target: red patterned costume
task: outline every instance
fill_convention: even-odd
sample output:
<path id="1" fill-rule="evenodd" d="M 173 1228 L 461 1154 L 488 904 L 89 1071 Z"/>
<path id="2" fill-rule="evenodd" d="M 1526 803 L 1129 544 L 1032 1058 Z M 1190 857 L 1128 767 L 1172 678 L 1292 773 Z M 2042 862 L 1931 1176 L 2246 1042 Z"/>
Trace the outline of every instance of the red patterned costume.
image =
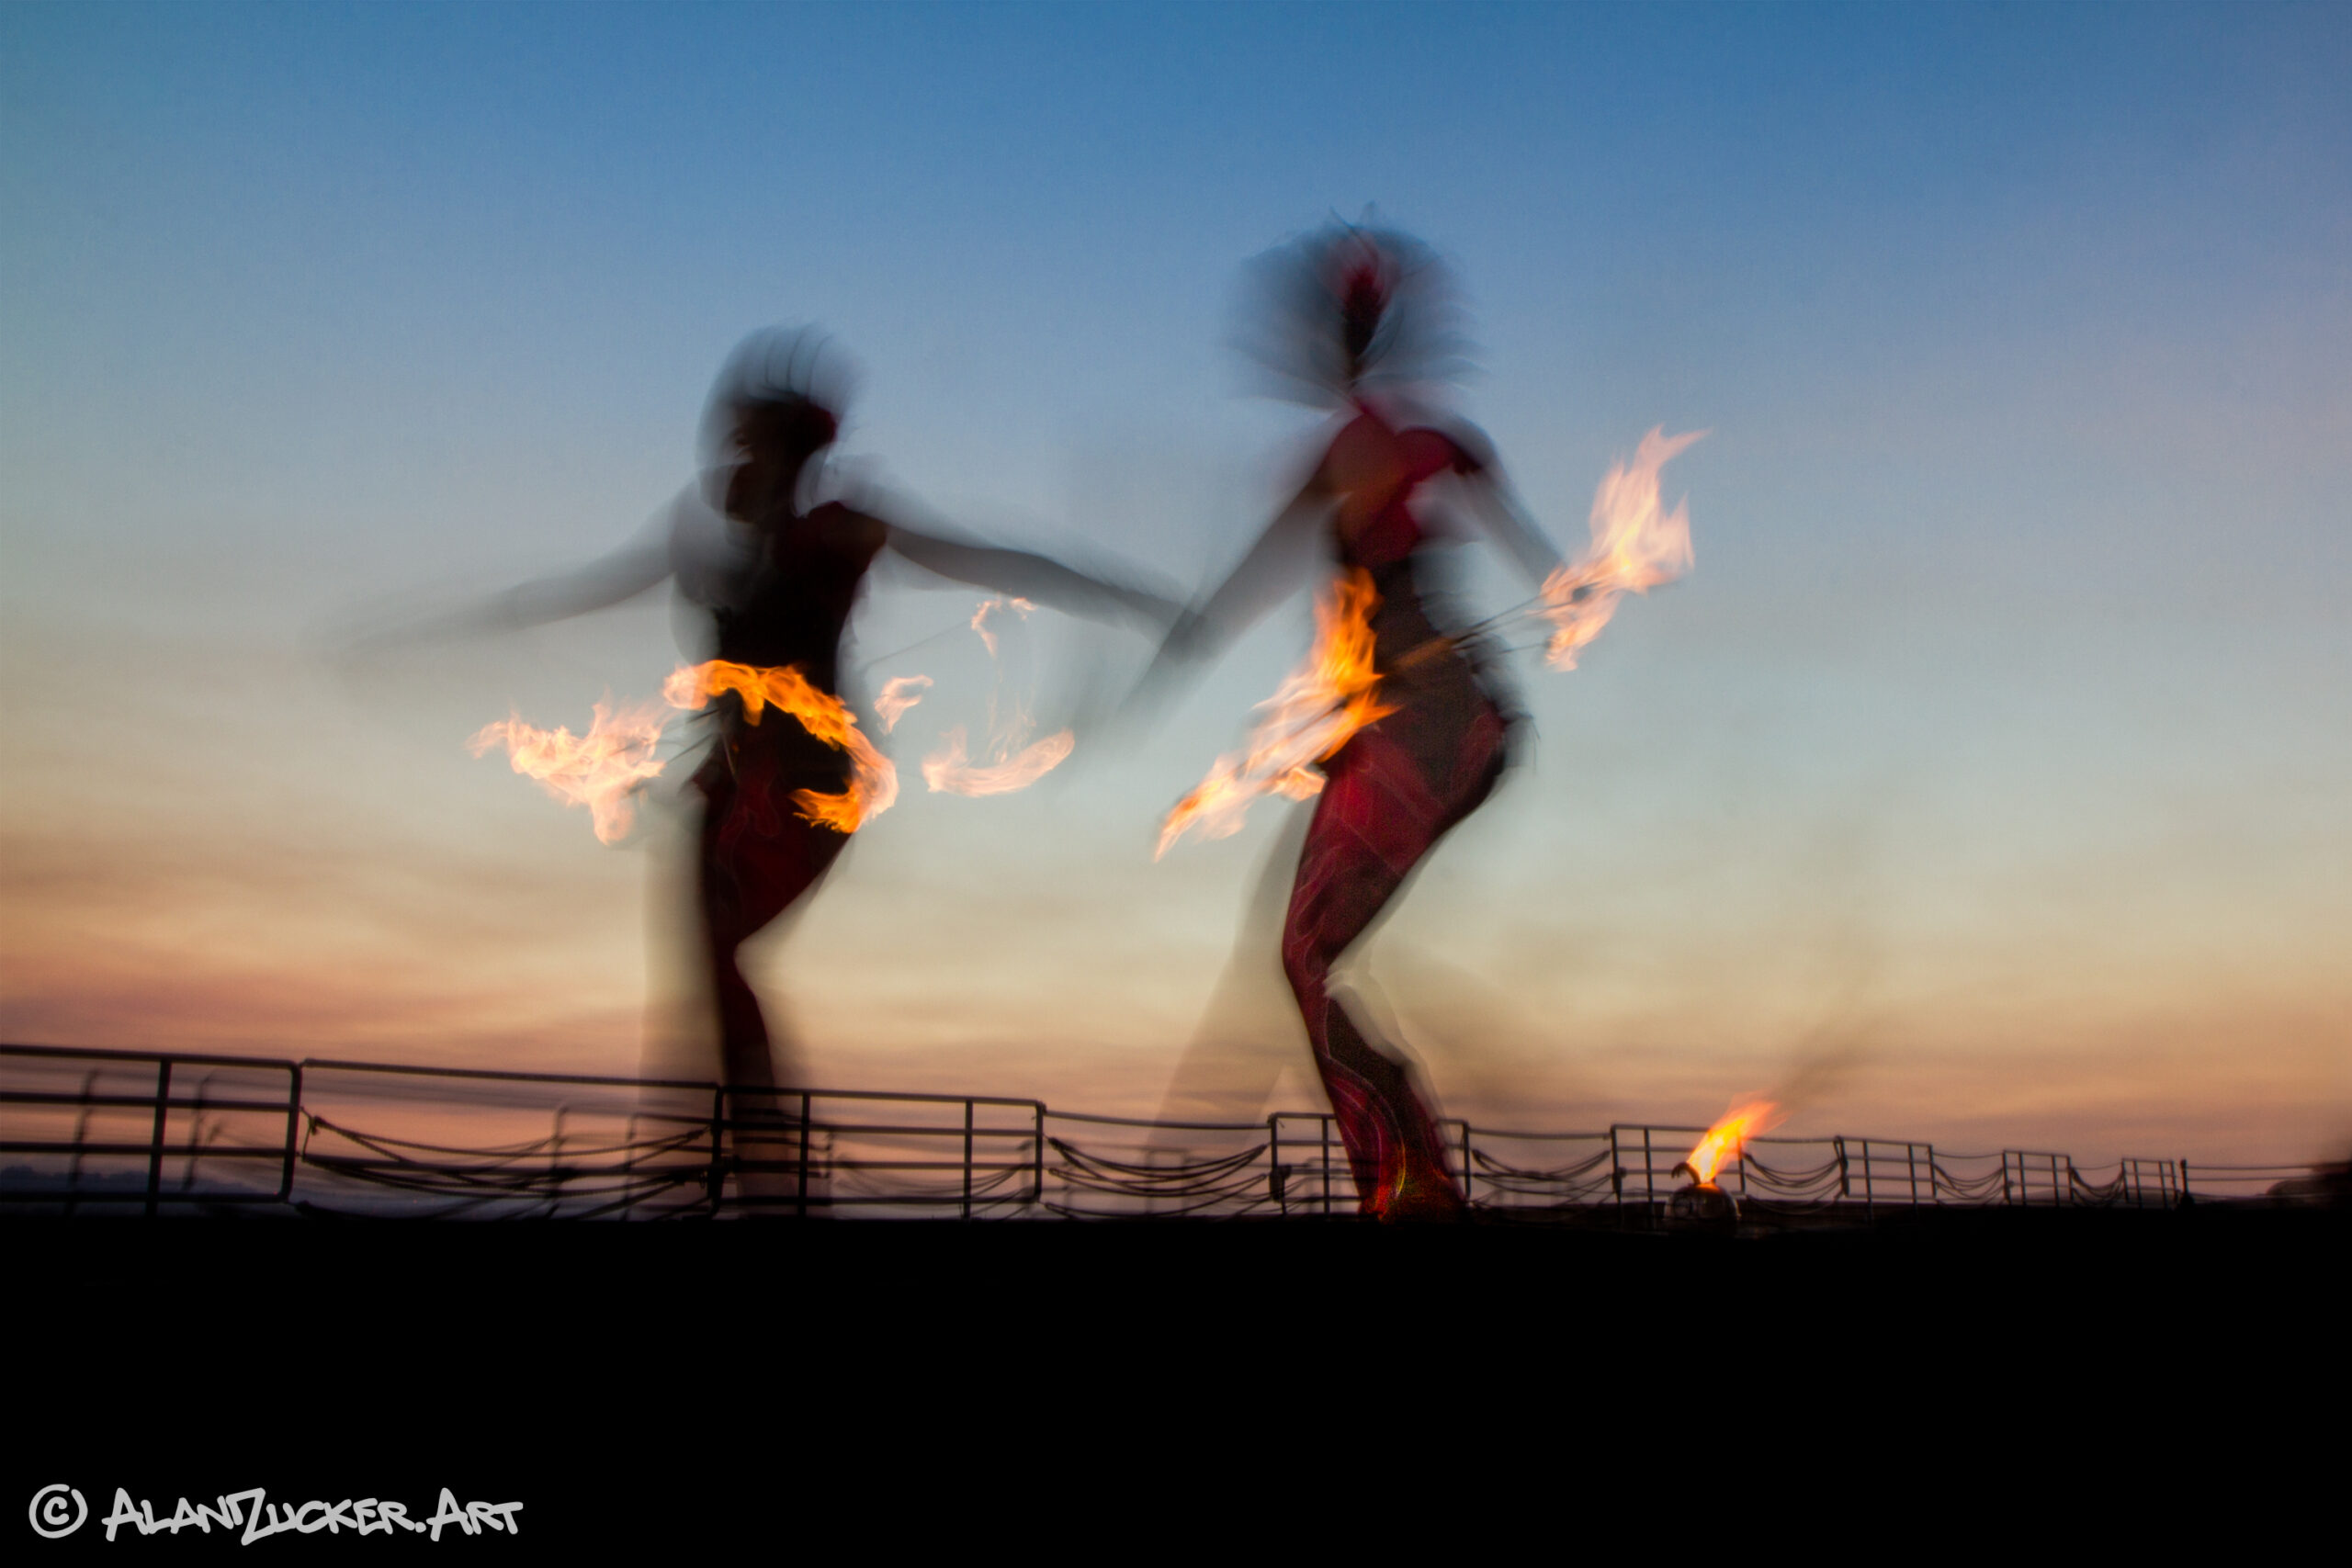
<path id="1" fill-rule="evenodd" d="M 1385 1220 L 1453 1217 L 1464 1209 L 1435 1119 L 1403 1060 L 1375 1046 L 1367 1028 L 1329 993 L 1333 965 L 1374 923 L 1437 840 L 1486 800 L 1504 769 L 1508 722 L 1462 643 L 1432 624 L 1416 569 L 1429 537 L 1414 501 L 1422 487 L 1451 476 L 1488 536 L 1540 584 L 1559 555 L 1517 512 L 1476 435 L 1464 424 L 1456 435 L 1399 416 L 1417 396 L 1464 367 L 1465 346 L 1443 270 L 1424 246 L 1396 233 L 1338 224 L 1268 252 L 1249 271 L 1253 314 L 1240 338 L 1279 397 L 1340 409 L 1346 417 L 1306 484 L 1162 657 L 1211 653 L 1295 586 L 1292 561 L 1319 542 L 1342 570 L 1367 576 L 1378 598 L 1369 615 L 1377 703 L 1389 710 L 1320 762 L 1326 778 L 1303 847 L 1282 938 L 1282 955 L 1366 1212 Z"/>
<path id="2" fill-rule="evenodd" d="M 1371 1045 L 1362 1026 L 1327 991 L 1330 972 L 1343 952 L 1369 928 L 1439 838 L 1485 800 L 1505 765 L 1506 724 L 1499 707 L 1480 686 L 1467 660 L 1442 638 L 1424 611 L 1413 573 L 1413 552 L 1424 536 L 1409 504 L 1414 490 L 1441 472 L 1476 472 L 1479 464 L 1449 436 L 1427 428 L 1394 431 L 1376 412 L 1362 408 L 1333 443 L 1317 479 L 1341 498 L 1336 530 L 1340 562 L 1367 571 L 1381 597 L 1372 617 L 1381 701 L 1396 710 L 1353 736 L 1322 765 L 1327 778 L 1305 841 L 1283 931 L 1283 959 L 1367 1211 L 1386 1218 L 1459 1208 L 1462 1198 L 1446 1173 L 1444 1141 L 1403 1064 Z"/>

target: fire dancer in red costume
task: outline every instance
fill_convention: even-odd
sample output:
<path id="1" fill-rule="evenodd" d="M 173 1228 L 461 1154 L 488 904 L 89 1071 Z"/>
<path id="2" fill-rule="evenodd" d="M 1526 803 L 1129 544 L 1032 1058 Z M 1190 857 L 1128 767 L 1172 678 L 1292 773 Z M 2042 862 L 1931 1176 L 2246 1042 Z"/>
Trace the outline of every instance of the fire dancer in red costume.
<path id="1" fill-rule="evenodd" d="M 727 1085 L 754 1091 L 777 1086 L 772 1039 L 758 999 L 737 962 L 741 946 L 800 898 L 833 863 L 873 801 L 862 798 L 851 752 L 820 739 L 811 727 L 854 725 L 840 696 L 842 640 L 873 561 L 887 549 L 941 577 L 1158 635 L 1176 618 L 1179 606 L 1150 592 L 1100 581 L 1040 556 L 940 539 L 834 500 L 811 502 L 821 485 L 820 456 L 834 443 L 848 383 L 837 354 L 814 332 L 771 329 L 752 334 L 728 361 L 712 392 L 703 423 L 704 481 L 684 491 L 653 526 L 625 548 L 581 570 L 516 587 L 457 620 L 474 628 L 538 624 L 610 605 L 674 578 L 681 598 L 707 613 L 717 636 L 705 658 L 725 662 L 750 690 L 779 678 L 805 712 L 769 686 L 765 719 L 739 689 L 717 689 L 717 737 L 693 782 L 706 801 L 699 835 L 696 888 Z"/>
<path id="2" fill-rule="evenodd" d="M 1232 573 L 1164 647 L 1161 663 L 1213 653 L 1295 588 L 1318 539 L 1342 572 L 1377 595 L 1368 613 L 1379 716 L 1319 761 L 1325 781 L 1302 852 L 1282 937 L 1282 957 L 1348 1153 L 1364 1212 L 1386 1221 L 1455 1218 L 1464 1207 L 1435 1120 L 1408 1066 L 1331 994 L 1332 967 L 1381 916 L 1436 840 L 1486 800 L 1504 770 L 1510 721 L 1497 696 L 1497 677 L 1470 637 L 1448 636 L 1432 617 L 1425 550 L 1442 528 L 1417 502 L 1435 480 L 1457 479 L 1470 512 L 1540 586 L 1559 555 L 1517 512 L 1478 432 L 1453 421 L 1442 429 L 1415 401 L 1463 366 L 1455 307 L 1434 255 L 1397 233 L 1337 225 L 1261 256 L 1250 272 L 1258 297 L 1243 344 L 1278 380 L 1281 396 L 1338 406 L 1341 422 L 1306 482 Z"/>

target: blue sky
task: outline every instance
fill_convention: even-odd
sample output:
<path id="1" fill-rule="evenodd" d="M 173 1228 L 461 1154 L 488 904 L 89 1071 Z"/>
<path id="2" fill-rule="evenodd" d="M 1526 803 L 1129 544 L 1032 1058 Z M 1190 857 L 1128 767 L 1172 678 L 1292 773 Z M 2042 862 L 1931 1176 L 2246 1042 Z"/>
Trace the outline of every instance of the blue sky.
<path id="1" fill-rule="evenodd" d="M 2352 22 L 2339 7 L 46 7 L 0 15 L 0 446 L 15 822 L 8 919 L 51 942 L 20 952 L 11 1032 L 58 1039 L 349 1037 L 378 1052 L 630 1055 L 645 986 L 643 864 L 457 745 L 507 705 L 577 726 L 600 690 L 650 692 L 673 654 L 658 606 L 354 678 L 318 668 L 332 630 L 394 595 L 492 584 L 615 543 L 684 480 L 707 378 L 743 330 L 776 319 L 826 322 L 866 367 L 850 446 L 967 525 L 1020 543 L 1120 553 L 1191 584 L 1238 553 L 1312 421 L 1235 395 L 1224 311 L 1240 262 L 1286 234 L 1370 202 L 1453 259 L 1477 311 L 1485 370 L 1465 394 L 1547 527 L 1573 546 L 1601 469 L 1652 424 L 1713 432 L 1667 474 L 1690 503 L 1700 566 L 1689 582 L 1628 608 L 1576 675 L 1526 674 L 1535 762 L 1432 866 L 1391 935 L 1401 1011 L 1416 962 L 1519 1010 L 1508 1029 L 1466 1001 L 1458 1032 L 1517 1040 L 1511 1066 L 1440 1089 L 1527 1119 L 1714 1111 L 1831 1036 L 1868 1036 L 1867 1062 L 1817 1114 L 2220 1147 L 2350 1137 L 2345 590 L 2352 426 Z M 1017 801 L 913 801 L 849 863 L 773 963 L 832 1082 L 920 1081 L 1148 1103 L 1205 998 L 1266 829 L 1154 869 L 1134 851 L 1301 646 L 1302 615 L 1258 634 L 1149 740 Z M 892 649 L 967 614 L 945 594 L 902 592 L 874 604 L 864 644 Z M 255 1001 L 290 974 L 344 976 L 291 1022 Z"/>

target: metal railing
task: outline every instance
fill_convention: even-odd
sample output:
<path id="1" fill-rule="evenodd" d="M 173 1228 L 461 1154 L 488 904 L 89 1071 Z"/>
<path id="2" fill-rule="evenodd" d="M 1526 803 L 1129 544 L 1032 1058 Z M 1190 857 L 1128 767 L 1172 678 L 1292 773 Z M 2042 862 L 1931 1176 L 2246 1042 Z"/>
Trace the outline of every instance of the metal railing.
<path id="1" fill-rule="evenodd" d="M 241 1203 L 286 1201 L 295 1187 L 303 1066 L 291 1061 L 192 1054 L 140 1054 L 59 1047 L 0 1046 L 6 1071 L 0 1091 L 0 1199 L 60 1195 L 73 1203 L 139 1203 L 151 1214 L 165 1202 Z M 275 1164 L 276 1185 L 265 1189 L 224 1176 Z M 43 1183 L 39 1173 L 61 1162 L 59 1179 Z M 203 1180 L 208 1167 L 231 1166 Z M 283 1078 L 282 1092 L 269 1093 L 271 1083 Z M 258 1137 L 277 1122 L 275 1139 Z M 31 1156 L 30 1168 L 13 1163 Z"/>
<path id="2" fill-rule="evenodd" d="M 710 1082 L 0 1044 L 0 1201 L 16 1210 L 274 1204 L 325 1213 L 636 1217 L 865 1212 L 942 1217 L 1341 1216 L 1359 1209 L 1349 1158 L 1329 1111 L 1279 1112 L 1258 1123 L 1174 1123 L 1057 1111 L 1034 1098 L 721 1087 Z M 1738 1216 L 1788 1223 L 1868 1223 L 1887 1213 L 1946 1206 L 2169 1208 L 2193 1200 L 2292 1203 L 2342 1201 L 2346 1178 L 2335 1167 L 2197 1165 L 2171 1159 L 2126 1158 L 2098 1177 L 2058 1152 L 1952 1155 L 1918 1141 L 1840 1136 L 1749 1138 L 1733 1148 L 1714 1181 Z M 1691 1185 L 1680 1167 L 1705 1128 L 1621 1123 L 1598 1132 L 1511 1132 L 1446 1121 L 1448 1156 L 1474 1206 L 1487 1214 L 1645 1227 L 1667 1222 Z"/>

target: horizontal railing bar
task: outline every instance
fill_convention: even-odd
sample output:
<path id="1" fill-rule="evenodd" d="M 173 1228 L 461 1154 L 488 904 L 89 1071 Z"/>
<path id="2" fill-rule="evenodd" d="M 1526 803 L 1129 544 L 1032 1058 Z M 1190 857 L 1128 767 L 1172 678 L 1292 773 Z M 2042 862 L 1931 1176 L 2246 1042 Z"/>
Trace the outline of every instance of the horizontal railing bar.
<path id="1" fill-rule="evenodd" d="M 813 1120 L 808 1122 L 728 1120 L 717 1123 L 724 1130 L 762 1137 L 790 1137 L 804 1124 L 815 1131 L 837 1136 L 851 1135 L 952 1137 L 959 1140 L 967 1135 L 1034 1140 L 1038 1136 L 1034 1125 L 1017 1128 L 933 1124 L 853 1123 Z"/>
<path id="2" fill-rule="evenodd" d="M 96 1156 L 153 1156 L 159 1150 L 165 1159 L 231 1157 L 257 1157 L 284 1160 L 284 1145 L 262 1146 L 248 1145 L 158 1145 L 147 1140 L 136 1144 L 41 1141 L 0 1142 L 0 1154 L 80 1154 Z"/>
<path id="3" fill-rule="evenodd" d="M 0 1091 L 0 1104 L 48 1105 L 61 1107 L 103 1107 L 153 1110 L 159 1104 L 154 1096 L 84 1094 L 69 1092 Z M 283 1116 L 292 1105 L 290 1099 L 273 1101 L 224 1100 L 175 1095 L 161 1102 L 169 1110 L 266 1112 Z"/>
<path id="4" fill-rule="evenodd" d="M 291 1071 L 299 1065 L 288 1059 L 266 1057 L 181 1053 L 124 1051 L 119 1049 L 48 1046 L 0 1043 L 0 1055 L 76 1060 L 104 1060 L 129 1063 L 158 1064 L 167 1061 L 175 1066 L 186 1064 L 208 1065 Z"/>

